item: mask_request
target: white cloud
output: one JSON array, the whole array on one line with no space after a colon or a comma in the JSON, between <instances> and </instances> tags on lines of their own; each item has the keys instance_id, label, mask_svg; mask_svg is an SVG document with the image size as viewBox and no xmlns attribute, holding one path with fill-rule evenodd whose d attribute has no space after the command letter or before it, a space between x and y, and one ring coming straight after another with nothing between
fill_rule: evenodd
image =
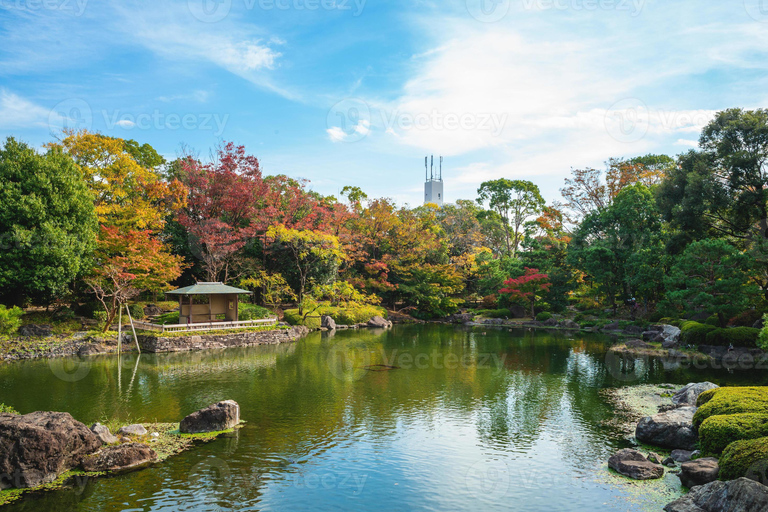
<instances>
[{"instance_id":1,"label":"white cloud","mask_svg":"<svg viewBox=\"0 0 768 512\"><path fill-rule=\"evenodd\" d=\"M0 128L6 129L15 128L24 128L44 125L47 121L50 111L23 98L5 89L0 89Z\"/></svg>"},{"instance_id":2,"label":"white cloud","mask_svg":"<svg viewBox=\"0 0 768 512\"><path fill-rule=\"evenodd\" d=\"M326 131L330 138L334 142L343 142L347 138L347 134L339 127L332 127L326 130Z\"/></svg>"},{"instance_id":3,"label":"white cloud","mask_svg":"<svg viewBox=\"0 0 768 512\"><path fill-rule=\"evenodd\" d=\"M122 128L129 129L134 127L136 123L132 121L127 119L122 119L118 121L117 120L116 125Z\"/></svg>"},{"instance_id":4,"label":"white cloud","mask_svg":"<svg viewBox=\"0 0 768 512\"><path fill-rule=\"evenodd\" d=\"M161 96L157 98L160 101L168 103L181 100L182 101L194 101L200 103L204 103L208 101L212 93L204 90L196 90L192 92L187 94L179 94L167 96Z\"/></svg>"}]
</instances>

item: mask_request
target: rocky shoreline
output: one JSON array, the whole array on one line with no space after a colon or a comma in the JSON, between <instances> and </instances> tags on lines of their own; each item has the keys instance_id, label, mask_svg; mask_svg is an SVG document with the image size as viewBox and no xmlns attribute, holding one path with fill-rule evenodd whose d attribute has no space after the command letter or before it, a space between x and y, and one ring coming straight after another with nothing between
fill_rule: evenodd
<instances>
[{"instance_id":1,"label":"rocky shoreline","mask_svg":"<svg viewBox=\"0 0 768 512\"><path fill-rule=\"evenodd\" d=\"M144 469L189 449L198 441L208 442L241 426L239 405L231 400L226 400L197 411L185 417L177 424L158 423L125 425L119 428L114 436L107 427L98 423L89 428L67 413L39 411L23 415L0 412L0 506L15 501L28 492L53 490L75 484L84 486L90 478Z\"/></svg>"}]
</instances>

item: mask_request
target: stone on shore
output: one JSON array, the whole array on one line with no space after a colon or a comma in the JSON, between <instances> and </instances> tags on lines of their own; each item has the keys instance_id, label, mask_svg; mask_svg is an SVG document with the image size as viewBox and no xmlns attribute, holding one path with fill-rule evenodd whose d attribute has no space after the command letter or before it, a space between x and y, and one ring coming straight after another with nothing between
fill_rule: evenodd
<instances>
[{"instance_id":1,"label":"stone on shore","mask_svg":"<svg viewBox=\"0 0 768 512\"><path fill-rule=\"evenodd\" d=\"M230 429L238 425L240 421L240 409L238 403L232 400L225 400L217 403L193 413L184 418L180 423L180 432L193 434L202 433L216 432Z\"/></svg>"},{"instance_id":2,"label":"stone on shore","mask_svg":"<svg viewBox=\"0 0 768 512\"><path fill-rule=\"evenodd\" d=\"M87 471L101 472L105 471L116 472L139 469L153 462L157 459L157 453L146 444L138 443L129 443L107 447L93 454L84 457L82 463L83 469Z\"/></svg>"},{"instance_id":3,"label":"stone on shore","mask_svg":"<svg viewBox=\"0 0 768 512\"><path fill-rule=\"evenodd\" d=\"M729 482L716 481L693 488L690 493L669 504L664 508L664 512L763 512L768 510L768 487L747 478L740 478Z\"/></svg>"},{"instance_id":4,"label":"stone on shore","mask_svg":"<svg viewBox=\"0 0 768 512\"><path fill-rule=\"evenodd\" d=\"M676 392L672 399L673 404L680 406L689 405L695 405L700 394L709 390L720 387L710 382L703 382L701 383L690 383L683 387L683 388Z\"/></svg>"},{"instance_id":5,"label":"stone on shore","mask_svg":"<svg viewBox=\"0 0 768 512\"><path fill-rule=\"evenodd\" d=\"M375 316L367 322L367 326L373 328L387 328L392 327L392 323L380 316Z\"/></svg>"},{"instance_id":6,"label":"stone on shore","mask_svg":"<svg viewBox=\"0 0 768 512\"><path fill-rule=\"evenodd\" d=\"M718 460L714 458L701 458L683 463L681 467L681 471L679 475L682 484L686 487L691 488L709 483L717 480L719 469Z\"/></svg>"},{"instance_id":7,"label":"stone on shore","mask_svg":"<svg viewBox=\"0 0 768 512\"><path fill-rule=\"evenodd\" d=\"M120 428L117 432L117 436L142 436L147 434L147 430L143 425L139 424L131 424L133 425L124 426Z\"/></svg>"},{"instance_id":8,"label":"stone on shore","mask_svg":"<svg viewBox=\"0 0 768 512\"><path fill-rule=\"evenodd\" d=\"M118 442L117 436L111 434L108 427L99 423L96 423L91 427L91 431L98 436L102 443L103 444L113 444Z\"/></svg>"},{"instance_id":9,"label":"stone on shore","mask_svg":"<svg viewBox=\"0 0 768 512\"><path fill-rule=\"evenodd\" d=\"M323 328L331 331L336 329L337 327L336 323L332 317L325 315L324 314L321 318L321 328Z\"/></svg>"},{"instance_id":10,"label":"stone on shore","mask_svg":"<svg viewBox=\"0 0 768 512\"><path fill-rule=\"evenodd\" d=\"M28 324L21 326L18 330L18 335L25 337L48 337L52 336L52 327L49 325L44 325Z\"/></svg>"},{"instance_id":11,"label":"stone on shore","mask_svg":"<svg viewBox=\"0 0 768 512\"><path fill-rule=\"evenodd\" d=\"M608 466L623 475L636 480L646 480L663 478L664 473L664 468L657 464L651 463L640 451L629 449L623 449L618 452L609 458Z\"/></svg>"},{"instance_id":12,"label":"stone on shore","mask_svg":"<svg viewBox=\"0 0 768 512\"><path fill-rule=\"evenodd\" d=\"M695 449L698 438L692 424L693 417L696 411L696 407L686 406L642 418L637 426L635 434L637 439L642 442L666 448L691 450Z\"/></svg>"},{"instance_id":13,"label":"stone on shore","mask_svg":"<svg viewBox=\"0 0 768 512\"><path fill-rule=\"evenodd\" d=\"M694 453L693 451L685 450L678 450L680 449L671 451L670 457L676 462L681 463L687 462L691 460Z\"/></svg>"},{"instance_id":14,"label":"stone on shore","mask_svg":"<svg viewBox=\"0 0 768 512\"><path fill-rule=\"evenodd\" d=\"M39 411L24 415L0 413L0 475L0 488L15 487L26 488L52 482L61 474L79 465L83 457L98 450L102 445L101 439L85 425L75 420L68 413Z\"/></svg>"}]
</instances>

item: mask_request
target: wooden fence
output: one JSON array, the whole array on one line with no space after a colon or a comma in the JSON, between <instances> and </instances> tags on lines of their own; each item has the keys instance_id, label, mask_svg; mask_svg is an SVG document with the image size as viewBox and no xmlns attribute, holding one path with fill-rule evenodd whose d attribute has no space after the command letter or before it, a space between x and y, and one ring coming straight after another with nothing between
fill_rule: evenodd
<instances>
[{"instance_id":1,"label":"wooden fence","mask_svg":"<svg viewBox=\"0 0 768 512\"><path fill-rule=\"evenodd\" d=\"M156 324L139 321L133 321L133 324L136 329L163 333L168 332L188 332L218 330L224 330L241 329L251 327L277 325L277 318L272 318L242 321L228 322L206 322L186 324L174 324L168 325Z\"/></svg>"}]
</instances>

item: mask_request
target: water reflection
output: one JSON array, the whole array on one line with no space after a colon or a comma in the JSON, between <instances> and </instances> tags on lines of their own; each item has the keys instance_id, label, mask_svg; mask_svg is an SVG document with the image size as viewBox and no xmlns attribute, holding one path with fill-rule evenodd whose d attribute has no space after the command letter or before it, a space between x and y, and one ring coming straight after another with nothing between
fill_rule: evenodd
<instances>
[{"instance_id":1,"label":"water reflection","mask_svg":"<svg viewBox=\"0 0 768 512\"><path fill-rule=\"evenodd\" d=\"M274 509L447 510L524 510L615 510L623 491L600 483L596 477L610 452L625 444L620 430L602 425L613 413L598 391L607 387L648 382L684 382L707 379L717 383L747 381L755 375L667 368L652 360L628 361L630 381L607 362L605 338L523 330L454 328L450 326L400 326L391 331L339 331L333 336L317 333L296 344L189 353L104 356L86 360L30 361L0 366L0 400L22 411L62 410L87 423L117 416L126 421L177 421L190 412L224 398L240 402L245 428L145 471L91 482L82 488L34 496L5 510L270 510ZM391 367L385 371L370 371L375 364ZM637 505L623 504L621 509L639 510Z\"/></svg>"}]
</instances>

